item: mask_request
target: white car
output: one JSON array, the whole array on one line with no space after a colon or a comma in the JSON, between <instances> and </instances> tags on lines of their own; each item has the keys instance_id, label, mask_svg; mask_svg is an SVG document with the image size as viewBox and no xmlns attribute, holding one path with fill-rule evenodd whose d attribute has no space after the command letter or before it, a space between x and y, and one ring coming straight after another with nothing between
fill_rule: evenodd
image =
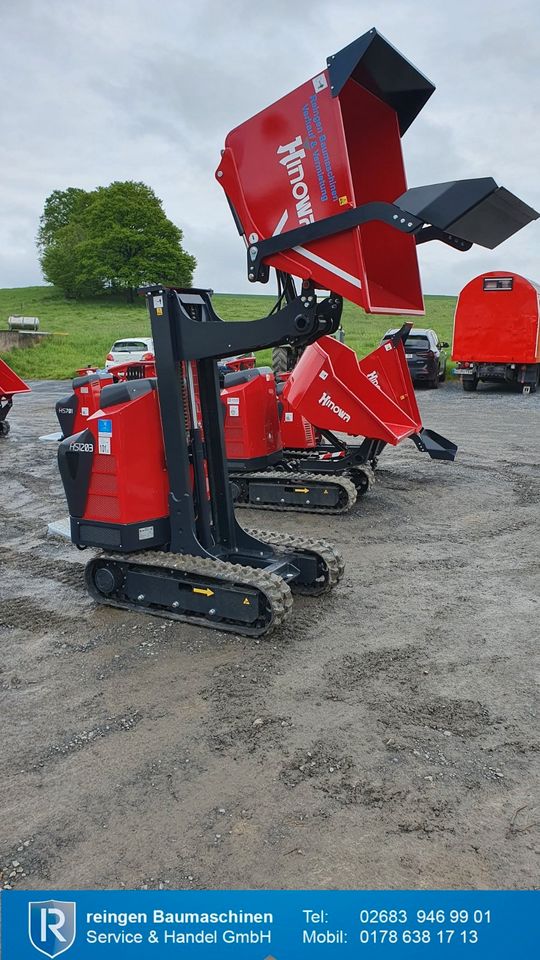
<instances>
[{"instance_id":1,"label":"white car","mask_svg":"<svg viewBox=\"0 0 540 960\"><path fill-rule=\"evenodd\" d=\"M115 342L107 356L105 365L107 369L114 365L131 361L154 360L154 347L152 338L140 337L131 337L133 338L120 339Z\"/></svg>"}]
</instances>

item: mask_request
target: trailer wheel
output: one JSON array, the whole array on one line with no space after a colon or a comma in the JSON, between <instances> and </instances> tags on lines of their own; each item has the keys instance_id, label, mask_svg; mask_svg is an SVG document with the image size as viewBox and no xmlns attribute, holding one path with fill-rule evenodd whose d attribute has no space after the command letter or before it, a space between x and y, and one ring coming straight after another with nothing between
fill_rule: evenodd
<instances>
[{"instance_id":1,"label":"trailer wheel","mask_svg":"<svg viewBox=\"0 0 540 960\"><path fill-rule=\"evenodd\" d=\"M9 433L10 429L10 425L8 421L5 420L0 422L0 437L6 437Z\"/></svg>"},{"instance_id":2,"label":"trailer wheel","mask_svg":"<svg viewBox=\"0 0 540 960\"><path fill-rule=\"evenodd\" d=\"M471 378L465 377L461 377L462 387L465 392L475 392L477 388L478 384L478 378L476 377Z\"/></svg>"}]
</instances>

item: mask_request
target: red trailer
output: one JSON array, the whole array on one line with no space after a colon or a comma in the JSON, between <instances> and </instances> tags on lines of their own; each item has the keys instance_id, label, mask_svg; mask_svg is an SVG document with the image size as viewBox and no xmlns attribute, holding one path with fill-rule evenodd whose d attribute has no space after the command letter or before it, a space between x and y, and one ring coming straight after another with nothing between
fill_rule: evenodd
<instances>
[{"instance_id":1,"label":"red trailer","mask_svg":"<svg viewBox=\"0 0 540 960\"><path fill-rule=\"evenodd\" d=\"M12 406L14 395L30 392L30 387L10 368L6 362L0 359L0 437L6 437L10 429L10 425L6 418Z\"/></svg>"},{"instance_id":2,"label":"red trailer","mask_svg":"<svg viewBox=\"0 0 540 960\"><path fill-rule=\"evenodd\" d=\"M540 286L516 273L498 271L480 275L469 282L460 293L455 311L452 356L458 362L453 374L461 377L463 389L469 392L476 390L479 382L509 382L520 386L524 393L536 392L540 379Z\"/></svg>"}]
</instances>

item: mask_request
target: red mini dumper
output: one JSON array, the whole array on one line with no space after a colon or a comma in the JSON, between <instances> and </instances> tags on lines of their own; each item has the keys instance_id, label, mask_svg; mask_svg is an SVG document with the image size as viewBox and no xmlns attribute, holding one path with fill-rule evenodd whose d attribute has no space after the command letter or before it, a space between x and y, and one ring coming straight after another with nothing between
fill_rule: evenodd
<instances>
[{"instance_id":1,"label":"red mini dumper","mask_svg":"<svg viewBox=\"0 0 540 960\"><path fill-rule=\"evenodd\" d=\"M10 368L6 362L0 359L0 438L8 436L10 429L10 425L7 420L7 416L13 404L13 397L18 394L30 392L31 388Z\"/></svg>"},{"instance_id":2,"label":"red mini dumper","mask_svg":"<svg viewBox=\"0 0 540 960\"><path fill-rule=\"evenodd\" d=\"M406 323L395 336L359 361L354 351L332 337L326 336L307 346L295 368L276 384L269 367L225 376L223 393L225 438L231 478L238 490L237 504L265 509L334 513L346 512L369 489L378 458L387 443L394 446L408 438L434 459L453 460L457 451L456 445L440 435L423 427L403 348L403 338L408 335L411 325ZM353 444L337 433L362 440Z\"/></svg>"}]
</instances>

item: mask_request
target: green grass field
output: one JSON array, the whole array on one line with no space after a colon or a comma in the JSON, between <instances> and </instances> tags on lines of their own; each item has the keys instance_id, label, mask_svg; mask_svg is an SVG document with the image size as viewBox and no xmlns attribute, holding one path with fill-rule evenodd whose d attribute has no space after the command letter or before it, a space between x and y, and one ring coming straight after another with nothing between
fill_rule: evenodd
<instances>
[{"instance_id":1,"label":"green grass field","mask_svg":"<svg viewBox=\"0 0 540 960\"><path fill-rule=\"evenodd\" d=\"M80 301L66 300L52 287L41 286L0 290L0 329L7 329L7 317L12 314L39 316L41 331L55 334L33 349L16 349L0 355L24 379L69 379L77 369L87 364L103 365L113 342L122 337L150 335L149 322L144 301L141 297L132 306L119 299L103 297ZM400 318L381 315L367 315L358 307L346 302L343 314L346 341L361 357L373 349L388 328L399 324ZM250 320L266 315L274 302L273 296L216 294L214 298L215 310L226 320ZM426 296L426 318L413 318L418 326L432 326L442 339L451 342L455 298L446 296ZM259 353L259 363L269 363L271 354L269 350Z\"/></svg>"}]
</instances>

